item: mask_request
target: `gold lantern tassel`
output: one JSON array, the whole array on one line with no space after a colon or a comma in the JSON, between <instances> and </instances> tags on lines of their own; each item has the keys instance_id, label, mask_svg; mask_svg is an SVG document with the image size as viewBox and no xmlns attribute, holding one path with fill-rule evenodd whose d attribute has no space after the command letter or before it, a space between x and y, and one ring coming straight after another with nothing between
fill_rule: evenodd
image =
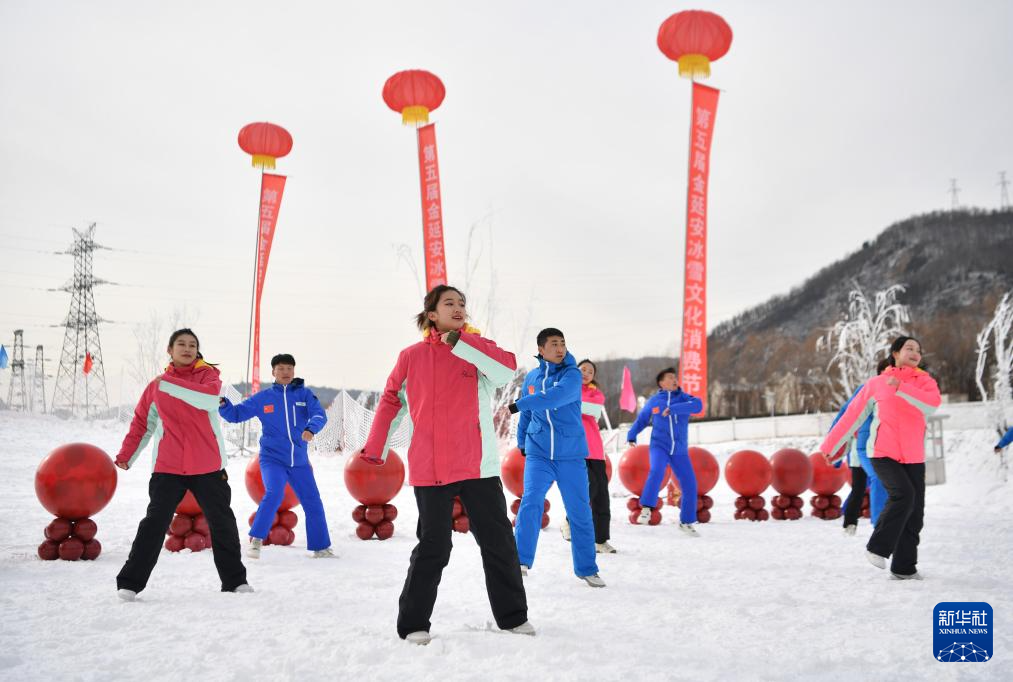
<instances>
[{"instance_id":1,"label":"gold lantern tassel","mask_svg":"<svg viewBox=\"0 0 1013 682\"><path fill-rule=\"evenodd\" d=\"M402 111L402 115L403 125L415 124L424 123L422 124L428 123L428 115L429 111L428 107L415 105L416 106L407 106Z\"/></svg>"},{"instance_id":2,"label":"gold lantern tassel","mask_svg":"<svg viewBox=\"0 0 1013 682\"><path fill-rule=\"evenodd\" d=\"M252 166L264 169L275 169L275 157L259 154L254 154L252 157Z\"/></svg>"},{"instance_id":3,"label":"gold lantern tassel","mask_svg":"<svg viewBox=\"0 0 1013 682\"><path fill-rule=\"evenodd\" d=\"M680 77L706 79L710 74L710 61L705 55L697 54L685 54L678 58L679 72Z\"/></svg>"}]
</instances>

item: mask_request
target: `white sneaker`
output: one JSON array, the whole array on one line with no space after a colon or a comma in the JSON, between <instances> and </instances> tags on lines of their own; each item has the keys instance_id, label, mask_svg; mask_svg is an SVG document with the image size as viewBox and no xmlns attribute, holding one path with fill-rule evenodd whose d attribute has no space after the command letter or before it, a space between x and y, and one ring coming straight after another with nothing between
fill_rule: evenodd
<instances>
[{"instance_id":1,"label":"white sneaker","mask_svg":"<svg viewBox=\"0 0 1013 682\"><path fill-rule=\"evenodd\" d=\"M886 558L885 558L870 551L866 551L866 556L869 562L876 567L882 569L886 569Z\"/></svg>"},{"instance_id":2,"label":"white sneaker","mask_svg":"<svg viewBox=\"0 0 1013 682\"><path fill-rule=\"evenodd\" d=\"M405 638L406 641L417 645L424 646L429 644L431 640L430 632L424 631L416 631L407 634Z\"/></svg>"},{"instance_id":3,"label":"white sneaker","mask_svg":"<svg viewBox=\"0 0 1013 682\"><path fill-rule=\"evenodd\" d=\"M137 596L137 592L127 589L122 588L117 590L117 594L120 600L127 602L131 602L135 601Z\"/></svg>"},{"instance_id":4,"label":"white sneaker","mask_svg":"<svg viewBox=\"0 0 1013 682\"><path fill-rule=\"evenodd\" d=\"M922 575L916 571L915 573L909 575L899 574L891 572L891 580L916 580L920 581L924 579Z\"/></svg>"},{"instance_id":5,"label":"white sneaker","mask_svg":"<svg viewBox=\"0 0 1013 682\"><path fill-rule=\"evenodd\" d=\"M857 531L857 525L853 524L844 527L843 532L846 536L855 536Z\"/></svg>"},{"instance_id":6,"label":"white sneaker","mask_svg":"<svg viewBox=\"0 0 1013 682\"><path fill-rule=\"evenodd\" d=\"M603 554L614 554L618 551L606 541L602 543L596 543L596 553Z\"/></svg>"},{"instance_id":7,"label":"white sneaker","mask_svg":"<svg viewBox=\"0 0 1013 682\"><path fill-rule=\"evenodd\" d=\"M529 567L525 565L521 564L520 567L520 571L522 576L527 576L529 571Z\"/></svg>"},{"instance_id":8,"label":"white sneaker","mask_svg":"<svg viewBox=\"0 0 1013 682\"><path fill-rule=\"evenodd\" d=\"M560 530L563 538L567 541L571 541L570 527L567 519L564 519L560 527Z\"/></svg>"},{"instance_id":9,"label":"white sneaker","mask_svg":"<svg viewBox=\"0 0 1013 682\"><path fill-rule=\"evenodd\" d=\"M536 636L536 631L532 624L528 621L526 621L518 626L509 629L509 632L516 634L532 636Z\"/></svg>"},{"instance_id":10,"label":"white sneaker","mask_svg":"<svg viewBox=\"0 0 1013 682\"><path fill-rule=\"evenodd\" d=\"M679 529L686 534L692 537L699 537L699 533L697 531L695 527L696 524L689 524L679 523Z\"/></svg>"},{"instance_id":11,"label":"white sneaker","mask_svg":"<svg viewBox=\"0 0 1013 682\"><path fill-rule=\"evenodd\" d=\"M236 587L233 591L235 593L253 593L254 589L247 582Z\"/></svg>"},{"instance_id":12,"label":"white sneaker","mask_svg":"<svg viewBox=\"0 0 1013 682\"><path fill-rule=\"evenodd\" d=\"M643 507L640 512L639 516L637 518L636 523L639 525L649 525L651 518L652 513L652 509L648 507Z\"/></svg>"},{"instance_id":13,"label":"white sneaker","mask_svg":"<svg viewBox=\"0 0 1013 682\"><path fill-rule=\"evenodd\" d=\"M251 537L250 540L250 545L247 549L246 554L249 559L258 559L260 558L263 539Z\"/></svg>"},{"instance_id":14,"label":"white sneaker","mask_svg":"<svg viewBox=\"0 0 1013 682\"><path fill-rule=\"evenodd\" d=\"M338 554L337 556L330 547L323 549L314 551L312 557L316 559L323 558L338 558Z\"/></svg>"},{"instance_id":15,"label":"white sneaker","mask_svg":"<svg viewBox=\"0 0 1013 682\"><path fill-rule=\"evenodd\" d=\"M590 587L599 588L603 588L607 585L604 582L597 573L593 575L585 576L581 576L581 579L585 581Z\"/></svg>"}]
</instances>

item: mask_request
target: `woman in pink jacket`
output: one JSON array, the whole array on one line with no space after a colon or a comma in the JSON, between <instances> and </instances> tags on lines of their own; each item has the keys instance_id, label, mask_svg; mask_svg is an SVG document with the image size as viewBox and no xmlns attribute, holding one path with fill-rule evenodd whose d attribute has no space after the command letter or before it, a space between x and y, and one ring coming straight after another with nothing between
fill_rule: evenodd
<instances>
[{"instance_id":1,"label":"woman in pink jacket","mask_svg":"<svg viewBox=\"0 0 1013 682\"><path fill-rule=\"evenodd\" d=\"M516 546L499 477L500 461L491 406L492 390L511 382L516 372L516 358L468 326L464 295L454 287L440 284L425 296L423 311L415 319L424 339L402 350L385 386L368 438L359 456L369 463L380 465L386 458L389 440L403 418L411 421L412 438L407 455L410 483L413 487L419 513L416 544L400 599L397 631L400 637L416 644L429 644L431 618L441 577L451 553L453 499L459 496L468 514L471 530L480 547L488 595L497 626L513 633L534 635L534 629L527 620L527 606Z\"/></svg>"},{"instance_id":2,"label":"woman in pink jacket","mask_svg":"<svg viewBox=\"0 0 1013 682\"><path fill-rule=\"evenodd\" d=\"M150 383L139 400L129 431L115 460L117 466L125 470L131 467L149 442L152 447L152 475L148 486L150 499L145 518L140 523L127 560L117 577L118 594L124 601L133 601L144 588L156 563L175 509L188 490L192 492L208 521L214 549L213 557L221 582L221 590L231 592L253 592L246 579L246 570L242 562L237 523L230 505L231 491L225 469L227 459L218 411L221 382L218 369L203 360L195 333L188 328L172 333L167 348L171 361L165 372Z\"/></svg>"},{"instance_id":3,"label":"woman in pink jacket","mask_svg":"<svg viewBox=\"0 0 1013 682\"><path fill-rule=\"evenodd\" d=\"M913 337L901 336L890 345L891 366L881 374L868 380L828 435L820 448L821 453L838 453L869 415L873 415L867 449L873 468L887 490L888 499L866 547L868 560L878 568L886 568L886 559L892 556L891 573L895 579L922 579L917 570L917 550L924 517L926 417L939 408L941 397L936 381L919 367L922 357L921 344ZM829 462L836 459L824 454Z\"/></svg>"}]
</instances>

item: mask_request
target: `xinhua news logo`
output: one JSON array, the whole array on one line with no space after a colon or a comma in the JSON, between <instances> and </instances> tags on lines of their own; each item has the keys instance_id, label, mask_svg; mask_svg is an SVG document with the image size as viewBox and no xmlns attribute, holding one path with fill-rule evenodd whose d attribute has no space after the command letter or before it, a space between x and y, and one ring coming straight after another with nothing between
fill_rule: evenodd
<instances>
[{"instance_id":1,"label":"xinhua news logo","mask_svg":"<svg viewBox=\"0 0 1013 682\"><path fill-rule=\"evenodd\" d=\"M943 602L936 605L933 612L933 636L934 656L938 662L968 663L989 661L993 655L993 609L987 602Z\"/></svg>"}]
</instances>

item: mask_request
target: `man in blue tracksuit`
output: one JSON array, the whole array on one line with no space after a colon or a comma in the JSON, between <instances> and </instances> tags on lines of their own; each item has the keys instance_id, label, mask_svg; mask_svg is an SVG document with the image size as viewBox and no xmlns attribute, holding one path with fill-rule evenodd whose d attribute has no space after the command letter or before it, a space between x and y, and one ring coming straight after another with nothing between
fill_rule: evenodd
<instances>
[{"instance_id":1,"label":"man in blue tracksuit","mask_svg":"<svg viewBox=\"0 0 1013 682\"><path fill-rule=\"evenodd\" d=\"M574 358L567 350L563 333L556 328L546 328L537 335L539 367L528 373L522 385L522 396L508 407L512 413L521 412L518 427L518 447L525 456L524 491L517 514L515 537L523 575L533 566L546 494L554 482L559 488L571 528L571 549L575 574L593 587L605 587L604 581L599 577L595 554L595 534L589 499L589 487L586 463L588 448L581 417L582 386L583 378Z\"/></svg>"},{"instance_id":2,"label":"man in blue tracksuit","mask_svg":"<svg viewBox=\"0 0 1013 682\"><path fill-rule=\"evenodd\" d=\"M843 522L845 535L855 535L866 488L869 490L869 508L871 524L875 527L877 520L887 501L888 494L883 484L879 479L867 455L867 445L874 415L870 415L859 428L849 446L847 463L851 471L851 489L844 505ZM840 420L853 400L863 388L863 384L858 387L841 408L832 423L831 428ZM877 374L881 374L890 365L889 360L885 359L878 363ZM843 457L834 463L834 468L839 468L844 461Z\"/></svg>"},{"instance_id":3,"label":"man in blue tracksuit","mask_svg":"<svg viewBox=\"0 0 1013 682\"><path fill-rule=\"evenodd\" d=\"M642 509L636 523L645 525L649 523L652 511L657 505L659 492L666 468L670 466L678 481L681 490L680 529L692 536L698 536L695 526L697 519L697 489L696 480L688 452L688 427L690 416L702 410L702 401L698 398L683 392L678 386L675 368L666 368L657 375L658 392L647 401L627 435L627 441L631 447L635 445L637 436L650 422L652 429L650 440L650 470L642 491L640 502Z\"/></svg>"},{"instance_id":4,"label":"man in blue tracksuit","mask_svg":"<svg viewBox=\"0 0 1013 682\"><path fill-rule=\"evenodd\" d=\"M222 397L219 414L227 422L239 423L255 417L260 419L263 431L260 441L260 467L265 490L250 531L251 545L246 554L251 558L259 558L262 544L268 534L284 494L286 483L291 485L306 513L307 547L318 558L334 557L328 531L324 510L308 456L307 444L326 424L326 415L316 396L304 385L303 379L295 377L295 360L291 354L280 354L273 357L271 363L275 383L236 405Z\"/></svg>"}]
</instances>

